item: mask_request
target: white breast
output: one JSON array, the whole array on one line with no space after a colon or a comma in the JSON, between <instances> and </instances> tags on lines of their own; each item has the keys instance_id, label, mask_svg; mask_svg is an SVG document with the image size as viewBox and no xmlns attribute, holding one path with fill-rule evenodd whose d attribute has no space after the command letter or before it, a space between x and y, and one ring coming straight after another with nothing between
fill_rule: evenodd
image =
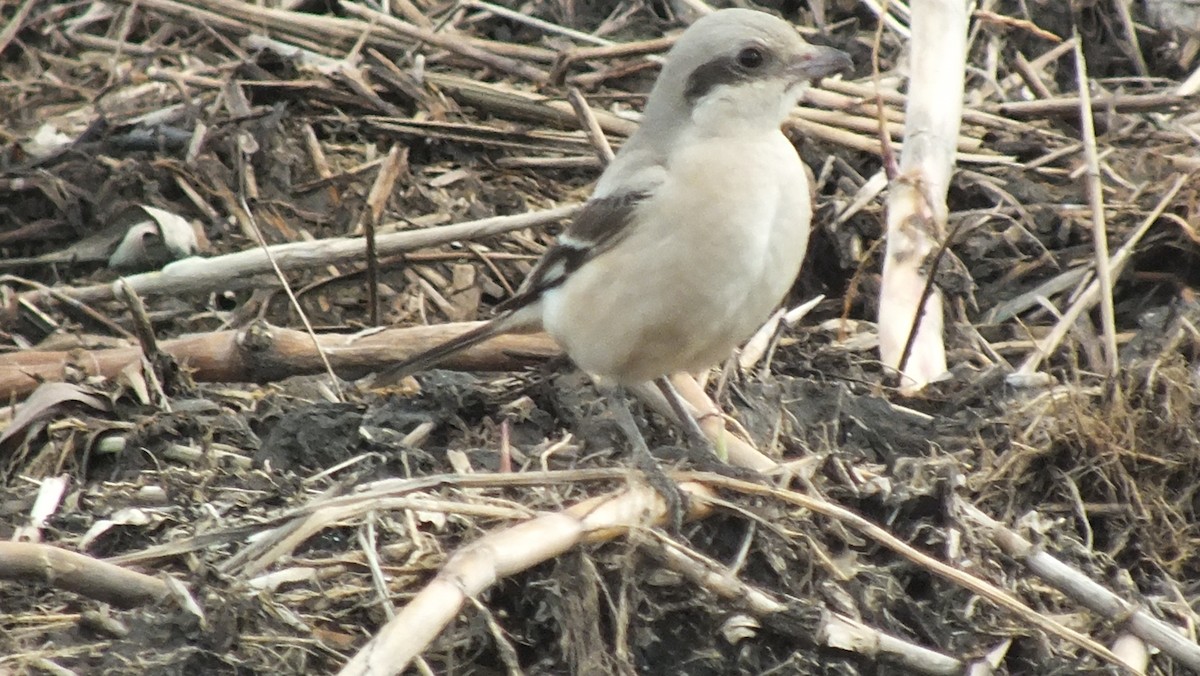
<instances>
[{"instance_id":1,"label":"white breast","mask_svg":"<svg viewBox=\"0 0 1200 676\"><path fill-rule=\"evenodd\" d=\"M681 143L667 168L665 181L639 209L631 235L611 250L588 262L544 298L543 325L581 369L628 384L642 382L677 371L699 371L725 359L736 345L747 339L778 305L798 274L807 244L811 211L806 175L793 147L780 132L749 141L734 139L710 139Z\"/></svg>"}]
</instances>

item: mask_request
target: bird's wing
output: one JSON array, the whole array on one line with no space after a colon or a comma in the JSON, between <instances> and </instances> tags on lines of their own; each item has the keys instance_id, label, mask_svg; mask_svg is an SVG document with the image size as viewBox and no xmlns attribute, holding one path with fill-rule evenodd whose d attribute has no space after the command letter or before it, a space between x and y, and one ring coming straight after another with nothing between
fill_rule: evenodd
<instances>
[{"instance_id":1,"label":"bird's wing","mask_svg":"<svg viewBox=\"0 0 1200 676\"><path fill-rule=\"evenodd\" d=\"M449 356L480 343L496 335L513 331L529 330L541 318L535 309L532 313L522 311L540 298L547 291L561 284L571 273L589 260L609 249L628 235L636 208L647 196L648 192L629 191L593 199L586 203L553 247L549 249L513 297L496 308L501 313L493 319L459 336L393 365L378 375L375 381L376 386L395 383L405 376L436 365Z\"/></svg>"},{"instance_id":2,"label":"bird's wing","mask_svg":"<svg viewBox=\"0 0 1200 676\"><path fill-rule=\"evenodd\" d=\"M590 199L583 207L552 247L542 257L513 297L496 307L499 311L516 310L537 300L547 291L563 283L570 274L588 261L611 248L627 236L637 207L649 194L643 191L632 191Z\"/></svg>"}]
</instances>

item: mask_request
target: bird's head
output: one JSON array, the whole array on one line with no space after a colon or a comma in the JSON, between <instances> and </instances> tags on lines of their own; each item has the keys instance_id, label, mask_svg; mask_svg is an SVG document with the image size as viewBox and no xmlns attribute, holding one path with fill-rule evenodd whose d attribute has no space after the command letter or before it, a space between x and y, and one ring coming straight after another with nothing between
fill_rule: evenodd
<instances>
[{"instance_id":1,"label":"bird's head","mask_svg":"<svg viewBox=\"0 0 1200 676\"><path fill-rule=\"evenodd\" d=\"M701 128L697 131L715 133L744 128L778 127L798 100L805 85L813 80L848 69L852 64L848 55L836 49L807 44L789 23L768 13L744 9L725 9L701 18L685 31L667 55L666 62L647 103L643 125L678 125L691 123Z\"/></svg>"}]
</instances>

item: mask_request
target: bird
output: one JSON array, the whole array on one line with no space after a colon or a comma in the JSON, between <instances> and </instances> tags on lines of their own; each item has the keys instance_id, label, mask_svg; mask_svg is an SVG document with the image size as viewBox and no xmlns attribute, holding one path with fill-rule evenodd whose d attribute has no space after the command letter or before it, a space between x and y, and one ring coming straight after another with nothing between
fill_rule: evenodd
<instances>
[{"instance_id":1,"label":"bird","mask_svg":"<svg viewBox=\"0 0 1200 676\"><path fill-rule=\"evenodd\" d=\"M639 125L600 176L591 196L511 298L498 306L496 316L479 327L392 366L388 377L406 375L434 366L448 356L502 333L545 330L576 366L612 388L618 421L643 462L650 455L623 396L623 388L653 381L680 415L682 403L665 377L678 372L697 373L727 359L735 347L749 338L780 304L798 276L808 244L812 209L806 168L781 128L809 82L853 67L848 54L834 48L807 44L789 22L763 11L737 8L715 11L696 20L674 43L648 96ZM681 415L693 436L699 429L691 415Z\"/></svg>"}]
</instances>

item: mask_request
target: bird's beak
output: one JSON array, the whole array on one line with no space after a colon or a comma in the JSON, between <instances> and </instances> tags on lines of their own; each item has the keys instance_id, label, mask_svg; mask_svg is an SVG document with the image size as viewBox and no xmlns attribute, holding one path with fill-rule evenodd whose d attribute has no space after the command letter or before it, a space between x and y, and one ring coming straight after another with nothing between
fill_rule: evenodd
<instances>
[{"instance_id":1,"label":"bird's beak","mask_svg":"<svg viewBox=\"0 0 1200 676\"><path fill-rule=\"evenodd\" d=\"M848 54L838 49L822 46L810 46L807 50L795 58L788 69L795 77L796 81L804 81L815 80L853 68L853 63Z\"/></svg>"}]
</instances>

